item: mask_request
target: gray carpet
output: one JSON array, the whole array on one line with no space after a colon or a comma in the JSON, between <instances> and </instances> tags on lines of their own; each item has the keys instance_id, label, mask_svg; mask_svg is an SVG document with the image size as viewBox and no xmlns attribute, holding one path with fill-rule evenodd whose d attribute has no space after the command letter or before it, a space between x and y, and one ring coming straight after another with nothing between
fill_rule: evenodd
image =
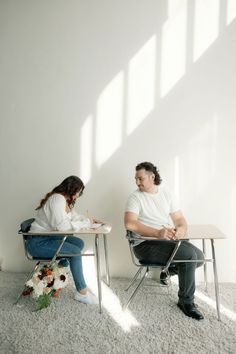
<instances>
[{"instance_id":1,"label":"gray carpet","mask_svg":"<svg viewBox=\"0 0 236 354\"><path fill-rule=\"evenodd\" d=\"M141 353L199 353L236 353L236 284L220 284L221 302L223 306L222 322L217 321L215 309L204 301L215 298L212 285L209 286L208 294L202 292L200 287L198 292L202 297L196 301L205 315L205 320L199 322L183 315L176 305L177 298L175 284L171 295L166 296L166 290L154 287L143 287L137 295L135 302L131 304L128 311L123 312L121 306L127 298L124 288L128 283L128 279L112 279L110 289L103 285L104 301L103 313L99 315L97 306L89 306L73 301L73 285L71 284L63 290L59 298L54 300L50 307L39 312L34 312L34 304L32 299L28 297L21 300L19 306L14 306L13 303L25 278L25 274L0 272L0 354L17 354L36 354L93 353L97 354L118 353L132 354ZM153 285L153 280L146 280Z\"/></svg>"}]
</instances>

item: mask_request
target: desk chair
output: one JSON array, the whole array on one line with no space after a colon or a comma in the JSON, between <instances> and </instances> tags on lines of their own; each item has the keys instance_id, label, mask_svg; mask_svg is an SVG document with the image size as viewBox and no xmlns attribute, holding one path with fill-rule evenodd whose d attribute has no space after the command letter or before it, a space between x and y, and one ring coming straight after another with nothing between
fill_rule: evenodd
<instances>
[{"instance_id":1,"label":"desk chair","mask_svg":"<svg viewBox=\"0 0 236 354\"><path fill-rule=\"evenodd\" d=\"M169 270L171 269L171 265L174 263L173 259L181 243L181 240L176 241L176 244L174 249L172 253L167 261L165 265L158 263L152 264L141 262L137 259L134 253L133 246L135 242L135 238L133 233L131 231L127 230L126 235L128 242L131 255L132 261L135 266L139 268L138 270L132 279L129 285L125 290L126 291L127 291L133 286L139 275L141 275L143 269L145 271L144 272L140 280L137 285L134 289L124 307L125 310L129 305L139 289L145 278L148 274L150 268L156 268L161 270L161 272L165 272L168 276L169 274ZM159 286L164 287L168 289L171 284L171 283L167 284L169 285L159 284ZM159 241L161 240L156 240Z\"/></svg>"},{"instance_id":2,"label":"desk chair","mask_svg":"<svg viewBox=\"0 0 236 354\"><path fill-rule=\"evenodd\" d=\"M36 263L33 269L28 275L24 283L24 284L28 281L40 266L44 264L48 265L49 267L53 265L56 261L61 259L64 258L69 258L75 256L95 256L95 254L94 253L78 254L64 254L60 253L60 251L68 235L64 236L62 236L61 242L58 247L53 257L49 259L50 258L41 258L32 256L28 251L27 244L28 237L36 237L32 235L29 233L31 225L35 219L33 217L22 222L20 226L20 230L17 233L23 236L23 242L25 255L28 260L32 261L36 261ZM25 288L25 284L17 298L15 302L16 305L22 296ZM52 234L48 235L44 233L44 236L48 236L53 237L53 235Z\"/></svg>"}]
</instances>

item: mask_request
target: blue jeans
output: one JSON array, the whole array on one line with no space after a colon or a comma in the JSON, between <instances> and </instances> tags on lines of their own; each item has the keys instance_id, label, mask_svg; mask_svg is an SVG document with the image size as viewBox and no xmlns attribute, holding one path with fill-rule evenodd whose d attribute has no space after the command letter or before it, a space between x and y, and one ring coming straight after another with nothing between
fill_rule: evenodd
<instances>
[{"instance_id":1,"label":"blue jeans","mask_svg":"<svg viewBox=\"0 0 236 354\"><path fill-rule=\"evenodd\" d=\"M45 259L53 257L63 237L61 236L30 236L27 240L27 249L30 254L34 257ZM71 272L73 277L76 288L78 291L87 287L84 277L83 273L82 260L81 256L68 257L70 265ZM76 254L81 253L84 246L84 241L76 237L72 236L68 236L61 249L60 253L67 254Z\"/></svg>"}]
</instances>

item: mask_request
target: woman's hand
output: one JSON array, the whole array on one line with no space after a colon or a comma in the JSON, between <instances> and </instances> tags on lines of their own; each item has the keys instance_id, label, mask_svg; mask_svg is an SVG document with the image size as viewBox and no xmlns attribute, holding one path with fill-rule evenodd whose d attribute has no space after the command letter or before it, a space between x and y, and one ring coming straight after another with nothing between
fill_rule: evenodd
<instances>
[{"instance_id":1,"label":"woman's hand","mask_svg":"<svg viewBox=\"0 0 236 354\"><path fill-rule=\"evenodd\" d=\"M91 221L92 225L93 223L97 224L95 223L100 224L105 224L104 221L103 221L96 219L92 218Z\"/></svg>"}]
</instances>

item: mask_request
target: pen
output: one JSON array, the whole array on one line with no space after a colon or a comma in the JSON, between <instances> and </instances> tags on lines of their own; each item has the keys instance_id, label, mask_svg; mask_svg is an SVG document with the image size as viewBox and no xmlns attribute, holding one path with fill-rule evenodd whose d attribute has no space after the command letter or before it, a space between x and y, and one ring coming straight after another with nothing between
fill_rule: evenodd
<instances>
[{"instance_id":1,"label":"pen","mask_svg":"<svg viewBox=\"0 0 236 354\"><path fill-rule=\"evenodd\" d=\"M86 210L86 214L88 219L90 220L90 218L88 210Z\"/></svg>"},{"instance_id":2,"label":"pen","mask_svg":"<svg viewBox=\"0 0 236 354\"><path fill-rule=\"evenodd\" d=\"M161 225L164 229L168 230L168 229L165 225ZM176 231L176 228L173 229ZM168 226L170 226L169 224Z\"/></svg>"}]
</instances>

